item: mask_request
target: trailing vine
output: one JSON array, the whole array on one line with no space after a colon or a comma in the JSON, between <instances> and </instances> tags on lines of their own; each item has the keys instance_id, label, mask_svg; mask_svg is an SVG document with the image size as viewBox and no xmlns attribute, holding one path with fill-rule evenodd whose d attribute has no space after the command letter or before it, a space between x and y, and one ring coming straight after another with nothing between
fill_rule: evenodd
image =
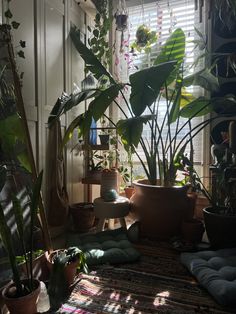
<instances>
[{"instance_id":1,"label":"trailing vine","mask_svg":"<svg viewBox=\"0 0 236 314\"><path fill-rule=\"evenodd\" d=\"M95 24L93 29L93 31L89 25L88 27L88 31L93 35L88 39L88 43L93 53L106 68L111 64L111 53L109 47L108 34L111 27L111 24L112 20L110 17L108 4L109 4L108 0L96 0L95 4L97 11L97 12L94 19Z\"/></svg>"}]
</instances>

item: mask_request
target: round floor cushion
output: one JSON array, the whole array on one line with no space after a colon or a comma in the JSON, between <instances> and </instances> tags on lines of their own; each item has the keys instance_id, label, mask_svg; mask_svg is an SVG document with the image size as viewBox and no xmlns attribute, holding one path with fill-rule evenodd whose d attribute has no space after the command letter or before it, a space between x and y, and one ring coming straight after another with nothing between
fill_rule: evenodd
<instances>
[{"instance_id":1,"label":"round floor cushion","mask_svg":"<svg viewBox=\"0 0 236 314\"><path fill-rule=\"evenodd\" d=\"M228 249L224 249L213 251L204 251L193 253L181 253L181 261L188 269L197 279L202 286L207 289L209 293L213 296L218 303L225 306L236 306L236 248L232 248Z\"/></svg>"},{"instance_id":2,"label":"round floor cushion","mask_svg":"<svg viewBox=\"0 0 236 314\"><path fill-rule=\"evenodd\" d=\"M85 235L77 235L75 234L68 236L67 242L67 246L77 246L82 249L85 253L86 259L88 265L96 265L108 263L111 264L115 264L129 262L134 262L140 257L140 253L134 248L132 244L129 240L125 231L123 228L112 230L108 230L93 234Z\"/></svg>"}]
</instances>

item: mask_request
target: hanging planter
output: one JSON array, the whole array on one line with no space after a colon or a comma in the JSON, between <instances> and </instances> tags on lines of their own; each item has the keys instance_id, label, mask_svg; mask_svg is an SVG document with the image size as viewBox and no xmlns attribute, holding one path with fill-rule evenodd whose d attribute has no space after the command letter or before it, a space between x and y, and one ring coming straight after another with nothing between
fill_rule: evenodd
<instances>
[{"instance_id":1,"label":"hanging planter","mask_svg":"<svg viewBox=\"0 0 236 314\"><path fill-rule=\"evenodd\" d=\"M145 52L149 52L147 51L150 50L152 44L154 44L157 40L157 35L155 31L151 31L145 24L139 26L136 32L136 39L134 43L132 44L131 48L140 51L145 50Z\"/></svg>"},{"instance_id":2,"label":"hanging planter","mask_svg":"<svg viewBox=\"0 0 236 314\"><path fill-rule=\"evenodd\" d=\"M116 25L116 30L121 31L122 31L122 32L126 30L128 25L128 14L122 13L118 13L118 11L115 15Z\"/></svg>"}]
</instances>

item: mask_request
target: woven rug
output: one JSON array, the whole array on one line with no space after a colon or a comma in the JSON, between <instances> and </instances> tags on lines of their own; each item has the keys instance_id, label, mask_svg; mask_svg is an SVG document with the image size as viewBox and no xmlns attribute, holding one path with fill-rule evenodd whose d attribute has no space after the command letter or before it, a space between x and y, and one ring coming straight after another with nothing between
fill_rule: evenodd
<instances>
[{"instance_id":1,"label":"woven rug","mask_svg":"<svg viewBox=\"0 0 236 314\"><path fill-rule=\"evenodd\" d=\"M194 278L193 278L179 261L179 253L173 250L168 244L162 243L148 243L150 242L135 246L143 253L140 261L132 264L127 264L116 266L104 266L92 271L89 275L81 274L75 287L72 292L68 302L61 307L59 313L78 313L82 314L99 313L146 314L157 313L210 313L214 314L221 313L236 313L236 310L225 309L218 305L206 291L200 287Z\"/></svg>"}]
</instances>

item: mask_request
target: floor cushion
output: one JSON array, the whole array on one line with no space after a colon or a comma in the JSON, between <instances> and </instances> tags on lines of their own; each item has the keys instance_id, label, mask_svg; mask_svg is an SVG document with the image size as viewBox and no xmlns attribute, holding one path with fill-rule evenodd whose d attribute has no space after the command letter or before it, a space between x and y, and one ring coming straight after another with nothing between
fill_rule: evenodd
<instances>
[{"instance_id":1,"label":"floor cushion","mask_svg":"<svg viewBox=\"0 0 236 314\"><path fill-rule=\"evenodd\" d=\"M202 286L207 289L209 293L213 296L218 303L225 306L236 306L236 248L232 248L228 249L223 249L215 251L202 251L194 253L181 253L181 261L188 269L197 279Z\"/></svg>"},{"instance_id":2,"label":"floor cushion","mask_svg":"<svg viewBox=\"0 0 236 314\"><path fill-rule=\"evenodd\" d=\"M134 262L140 257L140 253L134 248L132 244L129 240L126 231L122 228L118 228L120 229L108 230L93 234L80 235L76 234L69 235L67 239L67 246L77 246L81 248L85 253L86 259L88 265L97 265L107 263L111 264L115 264L127 262Z\"/></svg>"}]
</instances>

